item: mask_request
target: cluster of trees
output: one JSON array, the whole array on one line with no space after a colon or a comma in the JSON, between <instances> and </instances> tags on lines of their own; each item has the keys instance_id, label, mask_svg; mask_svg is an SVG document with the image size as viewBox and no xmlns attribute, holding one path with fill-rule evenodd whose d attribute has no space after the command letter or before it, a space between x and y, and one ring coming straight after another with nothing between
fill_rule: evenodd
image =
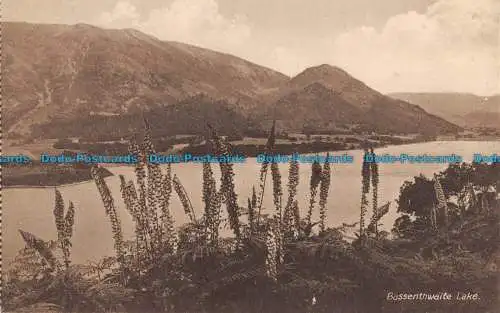
<instances>
[{"instance_id":1,"label":"cluster of trees","mask_svg":"<svg viewBox=\"0 0 500 313\"><path fill-rule=\"evenodd\" d=\"M67 211L61 197L57 194L54 214L58 235L57 241L45 241L25 231L20 232L27 246L19 255L4 281L4 306L8 311L26 307L35 312L41 307L52 307L64 312L265 312L363 312L492 312L498 305L496 291L497 273L488 267L499 241L499 202L489 193L498 191L498 166L462 165L452 166L432 180L422 177L404 184L398 203L402 217L395 222L393 239L380 229L380 221L391 204L378 205L379 171L377 164L364 163L362 169L360 223L327 228L328 199L343 196L330 191L332 171L329 164L312 163L309 180L310 192L306 204L296 198L299 179L299 163L290 163L287 184L283 184L279 167L274 163L263 163L259 175L259 182L242 207L234 187L234 171L231 163L219 163L220 183L219 188L211 164L203 164L203 209L195 210L181 182L169 166L165 171L157 165L145 163L145 155L154 152L150 131L146 128L143 145L132 144L130 148L141 160L136 166L136 180L127 181L121 176L121 196L135 223L135 240L125 241L112 194L96 168L91 171L111 224L116 253L96 264L71 264L72 221L79 213L70 202ZM391 302L386 300L387 292L443 291L443 288L452 291L465 289L480 293L481 300L473 302ZM217 156L231 153L228 143L211 130L206 149ZM173 196L177 196L190 222L177 228L171 211L178 209L171 204ZM273 208L263 208L264 191L269 180L273 193ZM266 146L268 153L275 149L274 126ZM228 238L220 237L220 229L227 224L233 235ZM356 230L356 238L350 241L347 234ZM462 197L466 192L475 196Z\"/></svg>"},{"instance_id":2,"label":"cluster of trees","mask_svg":"<svg viewBox=\"0 0 500 313\"><path fill-rule=\"evenodd\" d=\"M393 231L399 238L421 238L431 235L433 231L428 226L432 221L433 212L439 206L446 208L446 212L442 212L441 216L436 216L439 222L452 225L470 217L489 212L499 205L497 200L500 183L500 163L494 163L488 164L482 163L460 164L450 164L448 168L431 179L422 175L415 177L413 181L406 181L401 187L398 202L398 211L402 215L396 220ZM436 186L439 190L441 186L445 202L440 204L436 191Z\"/></svg>"}]
</instances>

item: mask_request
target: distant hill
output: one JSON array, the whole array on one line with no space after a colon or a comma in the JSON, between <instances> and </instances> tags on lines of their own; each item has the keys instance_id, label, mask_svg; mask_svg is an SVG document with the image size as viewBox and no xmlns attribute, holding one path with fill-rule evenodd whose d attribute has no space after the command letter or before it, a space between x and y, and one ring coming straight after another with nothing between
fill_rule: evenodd
<instances>
[{"instance_id":1,"label":"distant hill","mask_svg":"<svg viewBox=\"0 0 500 313\"><path fill-rule=\"evenodd\" d=\"M481 97L473 94L453 93L394 93L388 95L394 98L404 100L418 105L431 113L464 127L492 127L500 129L500 95L485 97Z\"/></svg>"},{"instance_id":2,"label":"distant hill","mask_svg":"<svg viewBox=\"0 0 500 313\"><path fill-rule=\"evenodd\" d=\"M361 81L353 77L345 71L340 68L326 64L308 68L291 79L287 85L288 89L299 90L304 88L314 83L318 83L329 89L333 90L342 96L341 97L350 103L362 108L369 108L371 103L378 100L382 95L369 87Z\"/></svg>"},{"instance_id":3,"label":"distant hill","mask_svg":"<svg viewBox=\"0 0 500 313\"><path fill-rule=\"evenodd\" d=\"M289 128L305 128L331 129L341 127L355 127L359 129L384 133L418 133L433 134L455 132L459 130L457 126L428 113L416 105L403 101L393 99L378 92L350 75L342 69L324 64L319 66L308 68L291 79L275 96L276 106L269 109L267 116L275 114L277 119L282 121Z\"/></svg>"},{"instance_id":4,"label":"distant hill","mask_svg":"<svg viewBox=\"0 0 500 313\"><path fill-rule=\"evenodd\" d=\"M145 115L153 120L160 133L203 133L206 122L211 122L230 134L243 134L262 130L274 116L286 130L301 129L305 126L319 130L342 127L363 129L368 131L404 133L445 133L458 131L459 127L427 113L414 105L382 95L339 68L327 65L309 68L293 78L234 56L176 42L162 41L132 29L110 30L83 24L73 25L58 25L5 22L3 26L3 102L4 125L9 137L33 138L90 137L98 138L124 136L134 132Z\"/></svg>"}]
</instances>

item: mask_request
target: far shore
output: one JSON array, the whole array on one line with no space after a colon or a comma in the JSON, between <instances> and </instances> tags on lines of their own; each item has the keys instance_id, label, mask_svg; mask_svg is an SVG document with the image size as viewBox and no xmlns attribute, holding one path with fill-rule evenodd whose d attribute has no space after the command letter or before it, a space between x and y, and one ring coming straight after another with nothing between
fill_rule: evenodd
<instances>
[{"instance_id":1,"label":"far shore","mask_svg":"<svg viewBox=\"0 0 500 313\"><path fill-rule=\"evenodd\" d=\"M33 188L38 189L44 188L45 189L53 188L68 187L80 185L85 184L92 182L92 179L86 179L86 180L71 182L55 185L54 184L48 185L31 185L27 184L13 185L5 185L1 187L8 189L29 189ZM468 140L464 139L460 140L451 140L441 139L436 141L418 142L397 144L381 145L376 148L385 148L393 146L411 146L420 144L425 143L434 143L456 141L470 142L471 141L480 141L482 142L490 140L474 140L472 139ZM318 152L302 153L308 155L331 152L340 153L347 153L355 151L359 151L362 149L345 149L331 150ZM126 166L132 166L134 165L122 164L100 164L102 168L108 169L109 177L114 176L114 175L109 169L114 168ZM171 151L169 152L159 152L159 154L176 153L176 152ZM248 159L255 159L255 157L253 156L248 157ZM280 153L283 155L287 155L289 153Z\"/></svg>"},{"instance_id":2,"label":"far shore","mask_svg":"<svg viewBox=\"0 0 500 313\"><path fill-rule=\"evenodd\" d=\"M2 186L3 189L48 189L52 188L69 187L73 186L82 185L90 182L93 180L84 180L86 181L81 181L72 183L68 183L59 185L20 185Z\"/></svg>"}]
</instances>

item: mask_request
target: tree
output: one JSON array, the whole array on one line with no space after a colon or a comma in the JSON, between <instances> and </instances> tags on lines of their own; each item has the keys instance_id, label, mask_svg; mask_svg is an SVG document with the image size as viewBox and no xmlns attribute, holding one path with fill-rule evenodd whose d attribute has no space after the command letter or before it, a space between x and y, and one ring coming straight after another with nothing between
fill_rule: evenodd
<instances>
[{"instance_id":1,"label":"tree","mask_svg":"<svg viewBox=\"0 0 500 313\"><path fill-rule=\"evenodd\" d=\"M414 182L409 181L405 181L401 187L399 197L397 201L398 205L398 212L405 214L414 215L417 217L427 216L429 210L434 204L437 201L434 192L434 186L432 181L423 175L414 177Z\"/></svg>"},{"instance_id":2,"label":"tree","mask_svg":"<svg viewBox=\"0 0 500 313\"><path fill-rule=\"evenodd\" d=\"M449 167L436 176L441 183L449 210L450 223L476 212L481 212L488 210L496 204L496 195L500 179L500 167L498 163L488 164L474 163L470 164L464 163L460 164L450 164ZM400 189L400 194L398 200L398 212L403 215L395 221L393 232L398 237L408 237L429 233L430 218L434 205L438 202L435 194L434 181L424 176L425 175L415 176L413 181L406 181Z\"/></svg>"}]
</instances>

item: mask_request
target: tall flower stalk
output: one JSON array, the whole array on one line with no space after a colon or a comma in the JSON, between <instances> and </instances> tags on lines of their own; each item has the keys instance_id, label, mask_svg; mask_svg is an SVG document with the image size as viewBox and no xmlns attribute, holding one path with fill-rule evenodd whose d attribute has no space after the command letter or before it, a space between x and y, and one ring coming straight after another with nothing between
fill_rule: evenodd
<instances>
[{"instance_id":1,"label":"tall flower stalk","mask_svg":"<svg viewBox=\"0 0 500 313\"><path fill-rule=\"evenodd\" d=\"M129 151L137 160L135 167L137 190L133 181L125 182L124 178L121 178L121 193L128 211L132 216L135 223L136 241L136 250L141 251L140 255L145 255L150 262L167 252L172 252L176 250L177 244L177 234L174 227L174 222L169 208L171 195L173 190L173 181L171 171L171 164L167 165L166 174L163 174L159 164L152 162L148 162L150 155L156 153L152 140L152 136L150 126L145 120L145 132L143 142L140 146L133 139L129 145ZM183 188L181 188L181 195L182 197Z\"/></svg>"},{"instance_id":2,"label":"tall flower stalk","mask_svg":"<svg viewBox=\"0 0 500 313\"><path fill-rule=\"evenodd\" d=\"M329 156L328 153L322 170L320 186L319 205L320 220L319 223L320 231L323 232L325 231L326 219L326 206L328 198L329 191L331 178L331 170L329 160Z\"/></svg>"},{"instance_id":3,"label":"tall flower stalk","mask_svg":"<svg viewBox=\"0 0 500 313\"><path fill-rule=\"evenodd\" d=\"M277 162L271 162L271 170L273 185L273 197L275 208L274 218L276 243L277 254L278 262L279 264L283 263L284 258L283 243L283 236L282 213L282 194L283 196L281 181L281 176Z\"/></svg>"},{"instance_id":4,"label":"tall flower stalk","mask_svg":"<svg viewBox=\"0 0 500 313\"><path fill-rule=\"evenodd\" d=\"M151 254L155 249L153 241L153 231L151 222L153 218L147 208L147 189L146 180L147 176L146 171L146 165L147 159L145 150L140 147L133 139L129 145L129 152L138 159L135 165L135 172L137 188L131 187L137 201L136 212L140 218L139 222L141 231L143 235L144 239L143 243L146 250Z\"/></svg>"},{"instance_id":5,"label":"tall flower stalk","mask_svg":"<svg viewBox=\"0 0 500 313\"><path fill-rule=\"evenodd\" d=\"M289 165L288 184L287 183L288 191L288 197L284 212L283 218L283 222L284 234L287 238L294 238L298 235L300 224L300 213L295 211L295 199L297 194L297 190L299 182L299 165L298 161L294 158L292 158ZM296 216L294 215L299 214Z\"/></svg>"},{"instance_id":6,"label":"tall flower stalk","mask_svg":"<svg viewBox=\"0 0 500 313\"><path fill-rule=\"evenodd\" d=\"M272 279L273 281L277 281L278 271L278 265L277 261L278 257L277 234L276 230L277 226L273 221L267 226L266 241L266 246L267 250L265 262L266 273L268 277Z\"/></svg>"},{"instance_id":7,"label":"tall flower stalk","mask_svg":"<svg viewBox=\"0 0 500 313\"><path fill-rule=\"evenodd\" d=\"M448 226L448 209L445 195L441 184L439 180L439 178L435 173L434 178L434 188L437 201L437 207L442 213L442 218L444 226Z\"/></svg>"},{"instance_id":8,"label":"tall flower stalk","mask_svg":"<svg viewBox=\"0 0 500 313\"><path fill-rule=\"evenodd\" d=\"M210 163L206 162L203 165L203 195L202 197L205 207L204 213L205 229L206 238L212 246L216 246L218 243L219 229L221 217L220 216L220 194L217 192L216 183Z\"/></svg>"},{"instance_id":9,"label":"tall flower stalk","mask_svg":"<svg viewBox=\"0 0 500 313\"><path fill-rule=\"evenodd\" d=\"M269 169L269 162L265 158L261 165L259 177L259 188L258 203L257 205L258 209L257 222L257 226L261 225L260 224L260 219L263 202L267 177L268 167ZM276 121L274 119L266 144L265 155L269 155L274 152L275 144Z\"/></svg>"},{"instance_id":10,"label":"tall flower stalk","mask_svg":"<svg viewBox=\"0 0 500 313\"><path fill-rule=\"evenodd\" d=\"M98 167L95 166L91 168L91 174L101 196L102 201L104 205L106 215L109 217L111 224L114 242L114 246L117 257L118 262L123 266L124 260L124 252L123 235L120 221L115 207L114 200L108 187L98 170Z\"/></svg>"},{"instance_id":11,"label":"tall flower stalk","mask_svg":"<svg viewBox=\"0 0 500 313\"><path fill-rule=\"evenodd\" d=\"M167 248L171 251L175 251L177 244L177 234L174 225L174 221L170 209L170 201L173 188L172 184L172 173L171 164L169 163L166 170L166 174L162 176L162 182L161 189L163 197L163 202L161 206L161 214L160 218L162 226L162 241L167 244Z\"/></svg>"},{"instance_id":12,"label":"tall flower stalk","mask_svg":"<svg viewBox=\"0 0 500 313\"><path fill-rule=\"evenodd\" d=\"M74 205L70 200L69 205L67 210L66 210L63 198L59 190L55 188L55 201L53 213L57 232L57 242L58 246L62 251L64 264L66 269L68 269L70 265L70 256L71 238L73 234L73 230L75 211Z\"/></svg>"},{"instance_id":13,"label":"tall flower stalk","mask_svg":"<svg viewBox=\"0 0 500 313\"><path fill-rule=\"evenodd\" d=\"M53 213L57 232L58 236L58 240L60 243L63 242L64 237L63 233L64 225L64 214L65 208L63 199L61 194L59 190L55 188L55 201Z\"/></svg>"},{"instance_id":14,"label":"tall flower stalk","mask_svg":"<svg viewBox=\"0 0 500 313\"><path fill-rule=\"evenodd\" d=\"M220 162L221 178L221 196L226 206L226 209L228 214L229 224L236 238L237 246L241 243L242 235L241 237L240 220L239 221L240 211L237 202L237 195L235 191L234 178L234 173L233 164L229 162ZM218 136L215 130L209 126L211 132L210 137L213 143L213 147L215 148L215 154L218 156L229 156L229 151L228 144L222 138Z\"/></svg>"},{"instance_id":15,"label":"tall flower stalk","mask_svg":"<svg viewBox=\"0 0 500 313\"><path fill-rule=\"evenodd\" d=\"M145 129L142 151L143 151L142 155L146 156L147 180L146 194L147 196L147 205L146 212L147 210L152 230L152 239L155 246L161 246L162 236L161 225L159 216L164 200L164 194L162 188L163 182L161 169L159 164L153 162L149 162L149 157L156 153L153 143L151 127L148 122L144 119Z\"/></svg>"},{"instance_id":16,"label":"tall flower stalk","mask_svg":"<svg viewBox=\"0 0 500 313\"><path fill-rule=\"evenodd\" d=\"M136 245L134 248L135 255L138 265L140 265L144 256L149 254L146 238L143 215L141 213L137 197L137 194L134 185L132 181L126 182L124 176L120 174L120 188L122 196L123 201L127 210L130 214L135 224Z\"/></svg>"},{"instance_id":17,"label":"tall flower stalk","mask_svg":"<svg viewBox=\"0 0 500 313\"><path fill-rule=\"evenodd\" d=\"M196 218L195 214L194 209L187 193L179 178L175 175L174 174L173 182L173 186L179 198L184 209L185 213L189 218L192 223L196 223Z\"/></svg>"},{"instance_id":18,"label":"tall flower stalk","mask_svg":"<svg viewBox=\"0 0 500 313\"><path fill-rule=\"evenodd\" d=\"M256 216L257 212L256 209L257 201L257 197L255 187L252 187L252 194L251 198L248 199L248 222L251 235L255 232L256 228Z\"/></svg>"},{"instance_id":19,"label":"tall flower stalk","mask_svg":"<svg viewBox=\"0 0 500 313\"><path fill-rule=\"evenodd\" d=\"M69 268L71 262L70 257L71 238L73 234L73 228L75 220L75 209L74 204L70 201L64 220L63 237L63 242L62 246L64 261L66 268Z\"/></svg>"},{"instance_id":20,"label":"tall flower stalk","mask_svg":"<svg viewBox=\"0 0 500 313\"><path fill-rule=\"evenodd\" d=\"M368 200L367 196L370 190L370 175L371 177L370 164L371 162L368 161L370 153L365 148L364 153L361 175L362 173L362 187L361 194L360 217L360 227L359 234L361 239L365 234L365 219L367 211L368 204Z\"/></svg>"},{"instance_id":21,"label":"tall flower stalk","mask_svg":"<svg viewBox=\"0 0 500 313\"><path fill-rule=\"evenodd\" d=\"M378 194L379 176L379 172L378 163L376 163L374 158L373 162L371 162L370 167L371 172L372 194L372 216L377 217L379 216L378 207ZM378 223L374 223L374 231L377 237L378 237ZM372 148L370 152L373 157L375 156L373 148Z\"/></svg>"},{"instance_id":22,"label":"tall flower stalk","mask_svg":"<svg viewBox=\"0 0 500 313\"><path fill-rule=\"evenodd\" d=\"M310 189L309 208L306 217L306 225L307 229L306 233L310 233L312 230L312 215L316 201L317 191L318 193L318 188L321 182L323 169L320 164L315 160L312 165L311 177L310 182Z\"/></svg>"},{"instance_id":23,"label":"tall flower stalk","mask_svg":"<svg viewBox=\"0 0 500 313\"><path fill-rule=\"evenodd\" d=\"M282 194L283 196L281 181L281 176L278 165L276 162L272 162L271 166L271 170L273 185L273 200L275 207L275 216L279 225L281 224L282 216Z\"/></svg>"}]
</instances>

